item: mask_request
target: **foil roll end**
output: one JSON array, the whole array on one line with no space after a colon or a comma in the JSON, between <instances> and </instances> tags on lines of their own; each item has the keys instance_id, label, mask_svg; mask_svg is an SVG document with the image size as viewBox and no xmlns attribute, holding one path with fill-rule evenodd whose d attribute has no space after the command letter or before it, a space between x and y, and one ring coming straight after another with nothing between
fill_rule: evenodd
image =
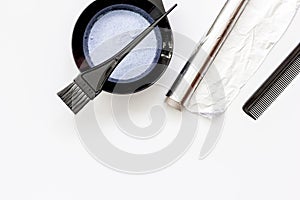
<instances>
[{"instance_id":1,"label":"foil roll end","mask_svg":"<svg viewBox=\"0 0 300 200\"><path fill-rule=\"evenodd\" d=\"M167 97L165 101L166 104L171 107L179 111L182 111L184 106L183 105L183 104L178 101L175 100L170 97Z\"/></svg>"}]
</instances>

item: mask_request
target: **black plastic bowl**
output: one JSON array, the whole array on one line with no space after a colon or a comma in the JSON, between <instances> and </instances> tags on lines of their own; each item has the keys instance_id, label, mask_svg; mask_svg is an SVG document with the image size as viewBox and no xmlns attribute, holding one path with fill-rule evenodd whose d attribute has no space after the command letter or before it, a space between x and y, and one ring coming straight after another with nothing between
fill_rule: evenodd
<instances>
[{"instance_id":1,"label":"black plastic bowl","mask_svg":"<svg viewBox=\"0 0 300 200\"><path fill-rule=\"evenodd\" d=\"M148 0L97 0L88 6L83 12L76 23L73 34L72 44L73 54L76 64L81 72L85 71L93 67L85 53L86 34L91 28L91 24L97 15L112 9L127 9L134 12L137 12L143 16L150 23L151 23L161 16L166 11L163 9L158 7ZM115 94L130 94L142 91L152 85L163 75L171 60L173 51L173 36L169 22L167 18L166 18L160 22L157 29L160 33L160 41L159 39L161 49L158 49L158 55L154 61L154 66L152 67L140 77L126 81L120 81L110 78L104 86L103 90ZM144 58L135 58L139 60Z\"/></svg>"}]
</instances>

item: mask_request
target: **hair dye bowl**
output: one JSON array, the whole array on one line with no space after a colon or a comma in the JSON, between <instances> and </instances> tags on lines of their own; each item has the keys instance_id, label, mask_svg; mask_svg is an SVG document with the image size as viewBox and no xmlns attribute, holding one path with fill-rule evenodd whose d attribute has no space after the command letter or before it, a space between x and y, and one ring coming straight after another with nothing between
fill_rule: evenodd
<instances>
[{"instance_id":1,"label":"hair dye bowl","mask_svg":"<svg viewBox=\"0 0 300 200\"><path fill-rule=\"evenodd\" d=\"M119 0L113 1L95 1L83 12L76 25L73 36L73 52L76 63L80 70L84 71L97 65L103 62L117 53L121 50L146 28L154 22L164 11L156 7L148 1L139 2L133 1L126 1L126 5ZM166 18L132 51L126 57L118 66L112 74L104 87L104 90L113 93L124 94L128 94L137 92L147 88L156 82L162 75L166 69L172 56L173 44L173 39L169 24Z\"/></svg>"}]
</instances>

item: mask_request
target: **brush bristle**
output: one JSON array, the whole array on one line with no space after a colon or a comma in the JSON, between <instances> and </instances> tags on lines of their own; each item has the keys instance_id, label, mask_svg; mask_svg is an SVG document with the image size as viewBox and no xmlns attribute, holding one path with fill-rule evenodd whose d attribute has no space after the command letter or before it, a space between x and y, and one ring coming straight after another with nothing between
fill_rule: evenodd
<instances>
[{"instance_id":1,"label":"brush bristle","mask_svg":"<svg viewBox=\"0 0 300 200\"><path fill-rule=\"evenodd\" d=\"M67 106L71 109L74 114L77 114L90 100L86 94L79 88L75 82L72 83L60 92L59 91L58 95Z\"/></svg>"}]
</instances>

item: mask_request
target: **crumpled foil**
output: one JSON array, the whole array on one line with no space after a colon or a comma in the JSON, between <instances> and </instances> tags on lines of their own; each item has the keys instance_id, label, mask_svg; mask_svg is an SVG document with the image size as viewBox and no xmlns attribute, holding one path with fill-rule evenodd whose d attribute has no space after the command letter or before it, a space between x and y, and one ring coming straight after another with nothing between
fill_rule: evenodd
<instances>
[{"instance_id":1,"label":"crumpled foil","mask_svg":"<svg viewBox=\"0 0 300 200\"><path fill-rule=\"evenodd\" d=\"M213 66L208 72L205 78L205 84L200 84L191 100L186 108L190 111L207 117L211 117L225 112L226 110L237 96L242 88L255 73L263 63L265 59L275 45L280 39L286 31L294 17L300 4L300 0L250 0L250 1L244 12L220 51L214 62Z\"/></svg>"}]
</instances>

